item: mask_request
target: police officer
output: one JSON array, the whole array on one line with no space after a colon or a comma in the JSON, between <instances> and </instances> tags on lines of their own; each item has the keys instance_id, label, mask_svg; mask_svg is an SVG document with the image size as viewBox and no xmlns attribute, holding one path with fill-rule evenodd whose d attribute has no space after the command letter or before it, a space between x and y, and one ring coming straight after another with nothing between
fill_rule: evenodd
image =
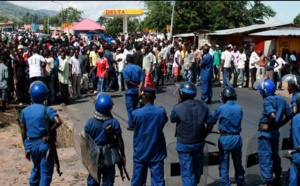
<instances>
[{"instance_id":1,"label":"police officer","mask_svg":"<svg viewBox=\"0 0 300 186\"><path fill-rule=\"evenodd\" d=\"M151 174L151 185L160 186L165 186L164 173L164 160L167 156L166 149L166 143L163 131L163 129L168 120L166 113L166 111L163 107L155 106L154 101L156 98L156 94L155 96L156 89L149 87L145 87L147 88L143 88L142 97L144 106L132 112L130 126L135 128L133 140L133 144L134 150L133 157L134 163L132 180L131 185L134 186L141 186L146 185L147 169L150 168Z\"/></svg>"},{"instance_id":2,"label":"police officer","mask_svg":"<svg viewBox=\"0 0 300 186\"><path fill-rule=\"evenodd\" d=\"M263 107L262 116L259 121L258 140L258 150L259 164L263 180L265 181L267 185L281 185L281 172L282 170L281 165L281 161L278 153L279 149L279 133L278 129L289 121L293 115L292 111L288 104L283 97L275 94L276 88L274 82L268 79L263 79L255 82L254 87L259 91L263 98ZM273 173L275 173L275 178L273 177Z\"/></svg>"},{"instance_id":3,"label":"police officer","mask_svg":"<svg viewBox=\"0 0 300 186\"><path fill-rule=\"evenodd\" d=\"M209 53L209 48L208 46L204 46L203 50L204 56L200 64L199 65L201 69L201 75L200 73L201 79L201 100L204 101L207 97L207 102L205 103L209 104L211 103L212 95L213 97L212 87L213 69L213 59L211 55Z\"/></svg>"},{"instance_id":4,"label":"police officer","mask_svg":"<svg viewBox=\"0 0 300 186\"><path fill-rule=\"evenodd\" d=\"M287 82L288 86L287 85L287 89L290 95L291 93L292 95L291 102L291 106L294 114L296 114L298 113L298 109L296 101L297 101L297 98L300 92L300 76L297 76L292 74L288 74L282 77L283 82L284 81Z\"/></svg>"},{"instance_id":5,"label":"police officer","mask_svg":"<svg viewBox=\"0 0 300 186\"><path fill-rule=\"evenodd\" d=\"M96 97L94 117L90 118L87 122L84 131L90 136L97 146L104 146L113 143L107 134L105 130L110 124L113 130L116 135L118 143L118 146L120 150L122 160L125 165L126 161L124 150L124 145L122 135L121 136L122 131L119 122L112 116L111 111L113 107L113 102L111 97L107 94L101 93ZM115 174L115 165L111 166L105 166L100 170L102 178L102 186L113 186L114 182ZM96 182L90 174L87 180L87 186L99 186L99 183Z\"/></svg>"},{"instance_id":6,"label":"police officer","mask_svg":"<svg viewBox=\"0 0 300 186\"><path fill-rule=\"evenodd\" d=\"M123 71L123 75L125 84L125 100L128 118L128 123L129 125L128 130L134 130L134 128L130 127L132 124L130 120L130 117L133 110L136 109L138 101L138 97L141 93L143 87L143 83L145 78L143 70L137 65L133 64L134 59L133 55L128 54L126 57L126 66Z\"/></svg>"},{"instance_id":7,"label":"police officer","mask_svg":"<svg viewBox=\"0 0 300 186\"><path fill-rule=\"evenodd\" d=\"M178 152L179 159L183 186L195 186L200 182L200 178L202 173L203 157L203 150L205 143L205 138L208 133L207 133L205 124L211 116L211 112L208 107L205 103L198 100L194 100L197 93L197 89L195 85L191 82L183 82L179 88L179 93L178 104L174 106L172 111L170 117L171 122L177 124L176 128L177 144L176 149Z\"/></svg>"},{"instance_id":8,"label":"police officer","mask_svg":"<svg viewBox=\"0 0 300 186\"><path fill-rule=\"evenodd\" d=\"M291 94L292 94L291 103L291 108L293 112L293 115L296 115L298 112L297 99L300 92L300 76L297 76L292 74L288 74L282 77L282 81L283 81L287 82L288 86L287 85L287 89L290 95ZM292 147L293 145L293 139L291 135L292 135L292 131L290 134L291 144Z\"/></svg>"},{"instance_id":9,"label":"police officer","mask_svg":"<svg viewBox=\"0 0 300 186\"><path fill-rule=\"evenodd\" d=\"M297 112L295 116L293 117L292 122L292 138L294 143L293 144L293 148L295 151L296 152L292 153L292 164L290 170L290 181L289 185L292 186L299 185L300 183L300 141L300 137L299 133L300 129L300 112L298 109ZM296 102L298 108L300 105L300 96L298 95L296 99Z\"/></svg>"},{"instance_id":10,"label":"police officer","mask_svg":"<svg viewBox=\"0 0 300 186\"><path fill-rule=\"evenodd\" d=\"M220 185L229 186L231 185L228 174L230 154L232 155L233 162L235 171L235 179L238 185L243 185L244 179L244 175L245 171L242 165L242 137L240 136L241 128L241 124L243 116L243 112L241 106L236 103L237 96L234 87L228 86L223 88L220 96L222 100L223 104L218 107L214 113L212 118L208 120L208 124L215 124L219 119L219 124L218 128L220 135L218 142L218 146L220 154L220 164L219 169L220 181Z\"/></svg>"},{"instance_id":11,"label":"police officer","mask_svg":"<svg viewBox=\"0 0 300 186\"><path fill-rule=\"evenodd\" d=\"M54 132L61 125L61 121L58 115L55 110L50 107L47 107L42 103L46 100L48 91L47 86L43 82L39 81L34 81L31 85L29 89L31 97L33 104L23 109L20 115L20 124L21 132L25 150L25 156L28 161L32 161L34 166L31 172L31 175L29 179L30 186L39 186L37 185L49 186L52 180L53 170L54 167L53 154L49 153L48 158L46 158L49 148L49 145L46 141L46 136L48 135L47 128L50 123L46 123L45 116L46 113L49 120L53 121L53 125L48 127L50 127L50 132Z\"/></svg>"}]
</instances>

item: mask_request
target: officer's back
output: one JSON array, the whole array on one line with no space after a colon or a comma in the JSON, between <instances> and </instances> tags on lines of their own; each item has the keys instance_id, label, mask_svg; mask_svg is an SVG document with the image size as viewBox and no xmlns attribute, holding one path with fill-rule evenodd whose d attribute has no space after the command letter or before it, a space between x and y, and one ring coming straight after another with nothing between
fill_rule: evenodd
<instances>
[{"instance_id":1,"label":"officer's back","mask_svg":"<svg viewBox=\"0 0 300 186\"><path fill-rule=\"evenodd\" d=\"M135 124L134 141L134 149L138 149L140 150L135 152L134 158L139 160L142 162L151 161L159 159L164 159L166 155L166 144L164 135L163 130L164 126L168 120L166 116L166 112L164 108L151 104L147 104L143 107L135 110L132 115L132 120Z\"/></svg>"}]
</instances>

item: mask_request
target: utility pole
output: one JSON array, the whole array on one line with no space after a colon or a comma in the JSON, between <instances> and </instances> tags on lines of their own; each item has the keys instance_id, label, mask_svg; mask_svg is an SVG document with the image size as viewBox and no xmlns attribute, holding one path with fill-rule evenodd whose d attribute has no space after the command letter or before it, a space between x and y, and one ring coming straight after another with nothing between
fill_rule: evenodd
<instances>
[{"instance_id":1,"label":"utility pole","mask_svg":"<svg viewBox=\"0 0 300 186\"><path fill-rule=\"evenodd\" d=\"M171 23L169 37L170 40L172 38L173 28L173 24L174 14L176 1L173 1L172 3L173 7L172 10Z\"/></svg>"}]
</instances>

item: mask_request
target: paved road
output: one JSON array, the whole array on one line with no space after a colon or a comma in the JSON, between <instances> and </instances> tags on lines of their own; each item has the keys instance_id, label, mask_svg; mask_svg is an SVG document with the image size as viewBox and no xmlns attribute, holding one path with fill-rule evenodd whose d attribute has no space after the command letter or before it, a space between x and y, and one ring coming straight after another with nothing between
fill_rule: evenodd
<instances>
[{"instance_id":1,"label":"paved road","mask_svg":"<svg viewBox=\"0 0 300 186\"><path fill-rule=\"evenodd\" d=\"M237 89L237 96L238 94L237 102L242 106L244 115L242 125L242 130L241 134L243 138L243 163L245 160L247 145L251 136L255 135L257 130L257 126L262 109L262 99L259 92L250 90L246 88L241 89ZM132 144L133 132L126 130L127 126L127 114L125 104L124 92L114 92L109 94L113 97L114 107L112 111L115 118L119 120L123 132L123 136L125 144L127 160L127 168L130 174L132 173L133 164L132 163L132 155L133 151ZM78 126L84 126L86 121L93 116L94 107L93 105L95 96L91 96L84 100L78 100L75 104L68 106L69 112ZM166 85L158 89L157 99L155 101L155 105L163 106L166 110L169 117L173 107L177 102L178 94L174 95L176 88L174 85ZM210 166L209 168L207 180L207 185L213 186L219 184L218 166ZM164 129L164 133L168 144L177 140L174 136L175 130L175 125L168 122ZM213 96L212 103L209 107L213 113L220 103L221 104L219 96L222 89L221 87L214 87L213 90L214 95ZM206 139L217 144L218 134L210 134ZM216 146L207 145L210 152L218 151ZM232 164L231 163L230 172L230 176L234 183L234 173ZM197 99L200 99L200 87L198 87L198 92ZM148 173L148 185L149 181L150 174ZM217 130L217 124L214 129Z\"/></svg>"}]
</instances>

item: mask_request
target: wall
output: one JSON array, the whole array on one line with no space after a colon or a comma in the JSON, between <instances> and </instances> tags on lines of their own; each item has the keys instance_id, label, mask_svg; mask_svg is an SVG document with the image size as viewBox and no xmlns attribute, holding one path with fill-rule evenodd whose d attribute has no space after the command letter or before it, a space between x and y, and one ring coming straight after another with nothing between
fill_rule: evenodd
<instances>
[{"instance_id":1,"label":"wall","mask_svg":"<svg viewBox=\"0 0 300 186\"><path fill-rule=\"evenodd\" d=\"M289 36L282 36L278 37L276 45L276 49L279 53L279 56L283 55L282 54L282 50L283 48L288 49L289 49L290 53L291 52L295 50L298 53L300 53L300 37L298 36L293 36L295 37Z\"/></svg>"}]
</instances>

